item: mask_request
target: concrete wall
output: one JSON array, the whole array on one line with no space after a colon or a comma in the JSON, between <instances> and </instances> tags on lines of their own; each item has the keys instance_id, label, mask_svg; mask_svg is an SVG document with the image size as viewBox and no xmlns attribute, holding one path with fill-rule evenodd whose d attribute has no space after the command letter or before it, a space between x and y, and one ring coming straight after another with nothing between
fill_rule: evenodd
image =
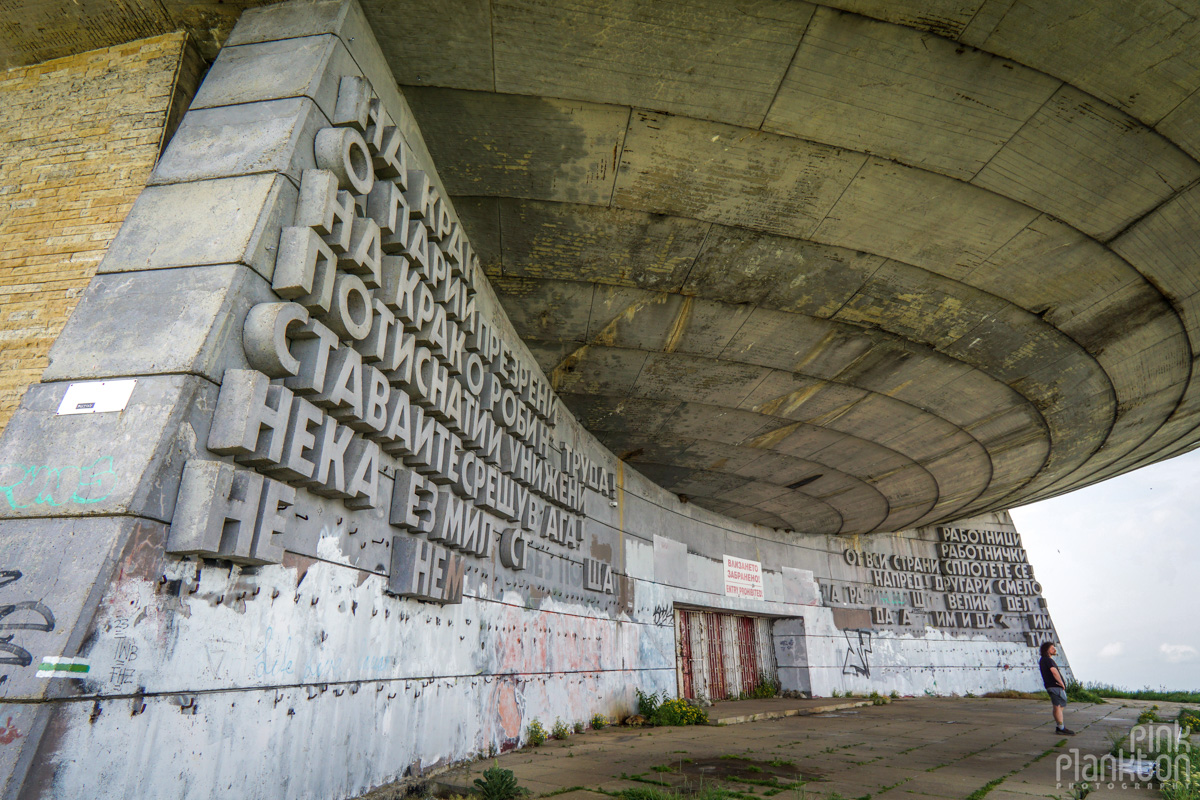
<instances>
[{"instance_id":1,"label":"concrete wall","mask_svg":"<svg viewBox=\"0 0 1200 800\"><path fill-rule=\"evenodd\" d=\"M38 380L47 363L47 354L148 177L158 155L184 45L184 34L168 34L0 73L0 143L0 273L0 430L6 425L27 385Z\"/></svg>"},{"instance_id":2,"label":"concrete wall","mask_svg":"<svg viewBox=\"0 0 1200 800\"><path fill-rule=\"evenodd\" d=\"M284 246L292 229L321 227L306 214L312 170L340 168L320 147L324 132L356 128L355 100L377 100L405 141L410 170L424 170L438 187L435 167L357 4L325 1L248 11L222 52L53 350L44 382L30 389L0 442L0 462L45 465L0 492L0 595L9 637L0 640L0 768L6 797L350 797L373 786L523 743L529 722L623 715L633 707L635 689L676 692L674 606L683 604L777 617L777 645L786 685L828 695L834 690L950 693L1038 684L1021 614L994 628L1002 601L989 589L984 627L933 626L920 614L901 623L881 611L896 594L864 594L876 579L847 552L937 558L940 532L926 530L860 540L784 531L733 521L685 502L623 466L555 401L544 463L562 466L563 452L581 453L598 468L578 472L584 514L568 499L543 496L529 520L500 510L483 490L471 494L421 454L390 448L368 464L371 444L397 445L327 396L320 417L354 426L346 470L377 481L372 489L296 478L266 451L256 422L246 448L229 444L233 431L296 386L283 356L306 349L299 319L263 338L255 315L287 296L332 325L335 315L287 286L297 253ZM447 534L423 574L417 502L396 486L411 486L477 511L496 530L473 548ZM461 273L473 296L476 318L490 323L534 382L545 381L483 278L460 249ZM762 564L762 600L729 596L723 574L725 555ZM94 379L136 380L106 411ZM553 515L580 525L580 537L557 536L542 523ZM962 523L964 528L1011 532L1006 514ZM277 379L266 397L234 394L269 373ZM342 331L337 353L368 352L367 340ZM388 373L389 385L433 409L436 403ZM337 274L370 276L370 267L346 255ZM372 298L384 298L396 262L386 260ZM526 542L524 562L502 546L501 533ZM368 226L369 201L354 214L355 225ZM371 146L383 182L388 161ZM250 502L250 486L272 500ZM440 246L454 252L448 227ZM516 470L490 473L499 483Z\"/></svg>"}]
</instances>

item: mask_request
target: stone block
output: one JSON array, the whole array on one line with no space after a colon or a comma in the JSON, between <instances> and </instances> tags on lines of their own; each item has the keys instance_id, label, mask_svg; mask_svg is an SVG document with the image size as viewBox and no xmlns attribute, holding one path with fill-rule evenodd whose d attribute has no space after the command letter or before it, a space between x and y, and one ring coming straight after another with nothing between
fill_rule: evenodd
<instances>
[{"instance_id":1,"label":"stone block","mask_svg":"<svg viewBox=\"0 0 1200 800\"><path fill-rule=\"evenodd\" d=\"M141 193L99 267L99 274L198 265L240 263L248 265L265 278L272 278L280 230L292 221L298 190L285 178L271 174L255 175L149 187Z\"/></svg>"},{"instance_id":2,"label":"stone block","mask_svg":"<svg viewBox=\"0 0 1200 800\"><path fill-rule=\"evenodd\" d=\"M191 374L139 377L126 408L120 412L59 416L55 415L69 384L65 382L39 384L29 388L0 443L0 519L54 516L62 518L129 514L167 522L171 519L182 469L187 458L211 458L203 448L217 397L217 386Z\"/></svg>"},{"instance_id":3,"label":"stone block","mask_svg":"<svg viewBox=\"0 0 1200 800\"><path fill-rule=\"evenodd\" d=\"M348 0L311 0L303 3L280 3L258 8L246 9L225 43L226 47L273 41L285 40L339 32L352 5Z\"/></svg>"},{"instance_id":4,"label":"stone block","mask_svg":"<svg viewBox=\"0 0 1200 800\"><path fill-rule=\"evenodd\" d=\"M191 105L191 110L288 98L310 97L329 120L333 118L341 76L360 74L348 51L336 36L320 35L279 41L257 43L224 48L210 69Z\"/></svg>"},{"instance_id":5,"label":"stone block","mask_svg":"<svg viewBox=\"0 0 1200 800\"><path fill-rule=\"evenodd\" d=\"M419 167L436 178L437 171L405 97L400 92L397 83L419 83L402 78L403 70L393 72L394 57L386 57L376 37L387 31L386 10L370 3L370 22L359 3L345 0L297 4L283 3L247 10L227 41L230 46L295 39L323 34L336 34L363 76L367 79L400 130L406 143L414 152ZM422 60L414 57L412 46L421 41L420 34L413 31L414 14L408 13L403 17L404 29L393 38L406 60ZM442 12L429 18L441 34L448 21L461 19L451 7L444 7ZM444 37L437 42L439 57L445 58L445 53L453 47ZM461 59L454 59L455 71L462 69ZM440 178L434 184L441 185Z\"/></svg>"},{"instance_id":6,"label":"stone block","mask_svg":"<svg viewBox=\"0 0 1200 800\"><path fill-rule=\"evenodd\" d=\"M316 168L312 143L317 131L331 124L311 99L304 97L189 111L151 175L149 184L166 184L267 172L283 173L299 185L302 170Z\"/></svg>"},{"instance_id":7,"label":"stone block","mask_svg":"<svg viewBox=\"0 0 1200 800\"><path fill-rule=\"evenodd\" d=\"M255 304L277 300L266 281L247 267L237 264L97 275L51 350L44 381L171 373L194 373L217 383L226 369L248 369L241 335L247 313ZM154 309L152 331L146 329L147 309Z\"/></svg>"}]
</instances>

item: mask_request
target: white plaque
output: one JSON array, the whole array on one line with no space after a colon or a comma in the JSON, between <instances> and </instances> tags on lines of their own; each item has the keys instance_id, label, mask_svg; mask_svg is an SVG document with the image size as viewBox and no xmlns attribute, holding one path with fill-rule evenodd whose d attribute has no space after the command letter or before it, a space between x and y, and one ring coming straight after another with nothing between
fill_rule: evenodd
<instances>
[{"instance_id":1,"label":"white plaque","mask_svg":"<svg viewBox=\"0 0 1200 800\"><path fill-rule=\"evenodd\" d=\"M66 415L100 413L125 410L137 379L124 379L122 380L93 381L70 384L57 411L57 415Z\"/></svg>"},{"instance_id":2,"label":"white plaque","mask_svg":"<svg viewBox=\"0 0 1200 800\"><path fill-rule=\"evenodd\" d=\"M765 596L763 591L762 572L760 562L725 555L725 596L747 599L764 600Z\"/></svg>"}]
</instances>

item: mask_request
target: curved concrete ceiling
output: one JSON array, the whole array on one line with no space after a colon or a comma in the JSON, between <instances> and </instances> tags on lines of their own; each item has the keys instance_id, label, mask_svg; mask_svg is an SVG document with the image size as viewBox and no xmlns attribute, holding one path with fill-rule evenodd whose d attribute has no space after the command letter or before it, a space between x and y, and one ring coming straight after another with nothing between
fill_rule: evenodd
<instances>
[{"instance_id":1,"label":"curved concrete ceiling","mask_svg":"<svg viewBox=\"0 0 1200 800\"><path fill-rule=\"evenodd\" d=\"M1190 226L1200 168L1188 109L1200 84L1196 21L1167 5L1130 12L1124 4L938 3L853 2L814 5L778 0L750 3L522 2L480 4L490 18L454 26L470 39L441 50L413 47L394 4L366 3L456 203L467 220L509 314L574 412L612 449L653 480L705 507L750 521L806 531L864 533L935 523L1053 495L1182 451L1196 442L1193 299L1199 280Z\"/></svg>"},{"instance_id":2,"label":"curved concrete ceiling","mask_svg":"<svg viewBox=\"0 0 1200 800\"><path fill-rule=\"evenodd\" d=\"M568 405L603 442L647 476L699 505L748 521L812 532L867 533L949 520L1057 494L1184 451L1200 443L1200 393L1193 366L1200 326L1200 16L1169 2L960 0L835 0L820 6L787 0L640 2L633 0L451 0L435 14L409 0L365 0L363 6L507 310ZM206 3L152 5L175 18L212 12Z\"/></svg>"}]
</instances>

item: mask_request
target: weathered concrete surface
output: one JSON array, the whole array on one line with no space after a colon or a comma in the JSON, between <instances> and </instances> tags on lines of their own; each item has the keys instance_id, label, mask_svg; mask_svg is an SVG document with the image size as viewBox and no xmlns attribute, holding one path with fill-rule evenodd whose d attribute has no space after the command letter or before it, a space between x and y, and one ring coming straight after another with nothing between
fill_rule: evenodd
<instances>
[{"instance_id":1,"label":"weathered concrete surface","mask_svg":"<svg viewBox=\"0 0 1200 800\"><path fill-rule=\"evenodd\" d=\"M252 404L225 403L222 427L211 423L219 391L252 384L304 410L301 382L271 387L243 337L249 306L270 300L281 227L331 228L297 216L297 172L323 159L313 143L331 122L342 142L371 127L348 109L390 115L407 148L413 199L423 171L444 192L428 154L436 136L466 147L445 114L423 136L355 2L300 3L249 13L222 52L189 114L55 350L53 372L31 392L0 444L0 534L22 539L10 568L38 578L0 585L16 608L66 610L22 634L22 654L0 681L20 742L2 762L9 795L218 796L236 782L257 797L340 797L526 742L529 720L617 713L633 703L634 690L681 692L677 608L703 608L777 620L762 666L775 659L784 688L828 695L834 691L961 692L1036 685L1033 644L1055 633L1007 514L965 517L966 508L996 507L1043 463L1079 465L1108 405L1071 406L1070 393L1107 396L1099 363L1037 314L979 289L965 295L977 307L954 310L953 276L831 244L802 244L801 255L827 274L854 263L843 283L811 296L791 280L756 307L681 292L707 247L744 248L787 278L791 235L748 242L737 226L632 209L608 210L631 116L610 103L526 99L524 123L487 141L503 150L540 125L548 165L506 156L476 175L509 195L463 202L469 237L497 235L479 248L500 289L532 298L509 317L483 271L470 280L476 313L506 345L487 357L502 382L542 381L578 401L582 423L550 397L557 421L545 454L555 464L569 451L589 459L577 540L530 533L524 561L492 540L459 562L461 585L406 585L391 556L400 541L468 549L448 531L421 530L402 486L448 504L464 474L398 449L378 455L378 483L358 493L303 472L266 454L284 423L208 450L210 427L231 430ZM693 175L685 201L723 215L817 214L869 156L763 133L778 159L801 150L810 157L790 175L825 187L816 206L777 181L776 210L702 193L721 183ZM219 545L174 544L180 481L187 460L217 459L241 477L213 531ZM67 384L96 376L137 379L128 407L98 414L57 415ZM1044 359L1014 351L1008 369L1032 373L1025 393L991 376L966 340L985 325L1004 343L1027 337ZM991 577L967 590L945 582L974 557L952 553L957 533L924 525L949 518L1005 547L977 557ZM743 184L772 179L744 146L691 143L723 165L747 169ZM709 122L646 112L638 137L686 139ZM740 596L726 584L726 558L761 565L761 596ZM358 389L336 402L313 389L312 400L365 436L370 423L348 410ZM486 535L502 542L531 524L482 495L468 499L507 519ZM507 98L443 91L443 111L496 101L500 127ZM342 325L341 365L380 361ZM384 375L390 385L459 425L412 380ZM367 255L339 258L341 278L376 281ZM246 489L264 476L291 493L260 506ZM455 203L429 207L418 231L455 222ZM332 196L370 241L364 204ZM59 558L78 531L91 537L76 561ZM604 244L630 227L640 231L622 251ZM449 160L447 183L470 181L471 171ZM705 271L718 287L724 256L711 253ZM915 528L869 541L837 534ZM505 254L519 254L530 269L508 275ZM77 673L53 668L60 658L79 660ZM526 236L501 237L505 225L527 226ZM567 343L545 376L535 368ZM573 280L570 265L587 265L587 280Z\"/></svg>"},{"instance_id":2,"label":"weathered concrete surface","mask_svg":"<svg viewBox=\"0 0 1200 800\"><path fill-rule=\"evenodd\" d=\"M1055 736L1047 702L1009 699L942 699L916 698L816 715L757 721L721 728L612 728L587 732L499 758L500 765L514 772L520 784L541 795L576 786L584 787L567 797L596 800L608 793L658 782L680 790L700 786L741 791L761 791L762 786L748 781L777 781L789 793L810 797L944 798L959 800L996 779L1004 781L987 795L1007 800L1062 795L1071 777L1060 780L1056 765L1077 749L1080 755L1103 755L1111 748L1110 733L1125 734L1142 708L1117 703L1068 705L1066 721L1079 735L1069 737ZM466 788L494 763L485 757L468 769L455 770L434 779L447 786ZM1128 785L1120 794L1134 797L1157 798L1158 790ZM791 706L837 702L827 699L810 701L756 701L761 705ZM718 715L744 703L724 703L707 710ZM367 796L371 800L391 800L387 788Z\"/></svg>"},{"instance_id":3,"label":"weathered concrete surface","mask_svg":"<svg viewBox=\"0 0 1200 800\"><path fill-rule=\"evenodd\" d=\"M732 6L587 2L550 8L523 0L456 0L433 15L414 3L366 0L359 9L307 1L292 8L282 29L252 18L238 28L192 106L196 109L155 173L157 183L217 178L203 196L157 195L158 216L139 206L133 218L157 226L179 202L205 204L231 224L214 242L182 241L193 260L170 251L106 269L152 269L163 263L246 263L269 279L272 253L254 247L282 222L229 216L230 207L263 190L261 174L296 176L310 157L290 145L332 113L332 74L353 62L403 114L402 128L419 157L428 155L418 122L512 320L581 415L590 404L620 405L628 431L656 428L664 383L696 391L693 369L721 378L725 390L688 398L739 411L782 372L839 384L864 399L808 416L803 386L757 401L766 453L786 456L784 419L837 430L849 450L861 439L890 448L891 397L920 409L922 423L898 449L934 478L914 496L910 482L882 494L890 509L871 526L865 513L842 515L844 533L891 529L995 510L1077 487L1186 450L1198 441L1200 392L1192 367L1198 341L1189 204L1199 178L1197 20L1163 0L1130 7L1112 0L1079 9L1064 0L1040 4L850 0ZM120 19L100 3L28 0L0 38L0 56L15 64L155 31L185 26L211 57L242 7L258 4L129 0ZM714 462L673 458L666 464L632 458L667 481L686 476L687 495L751 522L788 519L760 476L750 498ZM664 447L677 454L731 442L711 426ZM870 458L852 467L813 455L814 472L840 470L861 481L874 475ZM644 436L620 446L649 453L659 444ZM665 365L677 353L698 357L686 368ZM809 496L793 502L809 510L825 499Z\"/></svg>"}]
</instances>

